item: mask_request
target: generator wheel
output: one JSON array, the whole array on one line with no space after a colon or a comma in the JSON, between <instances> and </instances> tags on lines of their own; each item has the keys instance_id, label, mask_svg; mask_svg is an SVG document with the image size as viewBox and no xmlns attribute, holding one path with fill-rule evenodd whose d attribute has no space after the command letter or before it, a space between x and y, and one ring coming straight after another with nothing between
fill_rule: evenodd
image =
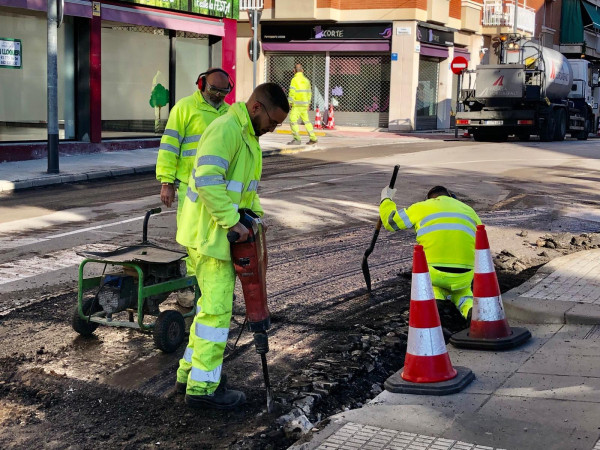
<instances>
[{"instance_id":1,"label":"generator wheel","mask_svg":"<svg viewBox=\"0 0 600 450\"><path fill-rule=\"evenodd\" d=\"M182 314L174 310L166 310L159 314L154 326L153 333L153 337L156 347L166 353L172 353L178 348L183 341L185 334L185 323Z\"/></svg>"},{"instance_id":2,"label":"generator wheel","mask_svg":"<svg viewBox=\"0 0 600 450\"><path fill-rule=\"evenodd\" d=\"M78 305L76 305L72 316L72 328L78 333L83 336L89 336L93 334L99 324L94 322L90 322L81 318L78 311ZM88 298L83 300L82 306L82 310L85 315L93 314L102 310L95 298Z\"/></svg>"}]
</instances>

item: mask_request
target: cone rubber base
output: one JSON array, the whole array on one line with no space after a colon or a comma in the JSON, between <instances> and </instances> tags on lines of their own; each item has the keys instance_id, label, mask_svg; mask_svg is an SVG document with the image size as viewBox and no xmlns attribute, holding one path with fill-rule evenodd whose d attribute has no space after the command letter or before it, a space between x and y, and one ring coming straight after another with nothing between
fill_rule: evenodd
<instances>
[{"instance_id":1,"label":"cone rubber base","mask_svg":"<svg viewBox=\"0 0 600 450\"><path fill-rule=\"evenodd\" d=\"M504 338L493 339L473 338L469 337L469 328L452 335L449 341L452 345L459 348L463 348L483 350L507 350L518 346L522 344L533 336L527 328L511 327L511 335Z\"/></svg>"},{"instance_id":2,"label":"cone rubber base","mask_svg":"<svg viewBox=\"0 0 600 450\"><path fill-rule=\"evenodd\" d=\"M421 395L430 395L439 396L457 393L466 387L469 383L475 379L475 376L471 370L467 368L458 366L453 367L458 372L454 378L442 382L426 383L416 383L404 380L401 376L403 368L387 379L384 384L386 390L393 393L399 393Z\"/></svg>"}]
</instances>

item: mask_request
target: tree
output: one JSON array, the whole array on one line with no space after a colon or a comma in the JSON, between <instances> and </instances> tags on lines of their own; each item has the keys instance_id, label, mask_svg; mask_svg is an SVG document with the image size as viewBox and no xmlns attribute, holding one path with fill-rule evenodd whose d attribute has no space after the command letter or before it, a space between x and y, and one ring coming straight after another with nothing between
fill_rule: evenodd
<instances>
[{"instance_id":1,"label":"tree","mask_svg":"<svg viewBox=\"0 0 600 450\"><path fill-rule=\"evenodd\" d=\"M155 133L160 133L160 111L162 107L166 106L169 102L169 91L162 84L158 83L154 87L152 91L149 103L151 107L155 108Z\"/></svg>"}]
</instances>

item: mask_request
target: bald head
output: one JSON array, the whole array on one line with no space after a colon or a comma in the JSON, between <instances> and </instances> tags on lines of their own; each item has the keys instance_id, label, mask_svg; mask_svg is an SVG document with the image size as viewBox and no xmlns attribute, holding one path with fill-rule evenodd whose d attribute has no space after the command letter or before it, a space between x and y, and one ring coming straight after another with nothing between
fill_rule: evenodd
<instances>
[{"instance_id":1,"label":"bald head","mask_svg":"<svg viewBox=\"0 0 600 450\"><path fill-rule=\"evenodd\" d=\"M303 72L303 68L301 64L300 63L296 63L295 66L295 70L294 68L295 73L302 72Z\"/></svg>"},{"instance_id":2,"label":"bald head","mask_svg":"<svg viewBox=\"0 0 600 450\"><path fill-rule=\"evenodd\" d=\"M207 72L215 71L210 73L206 76L206 81L212 86L218 89L227 89L229 85L229 79L225 72L223 72L221 68L214 67L207 70Z\"/></svg>"}]
</instances>

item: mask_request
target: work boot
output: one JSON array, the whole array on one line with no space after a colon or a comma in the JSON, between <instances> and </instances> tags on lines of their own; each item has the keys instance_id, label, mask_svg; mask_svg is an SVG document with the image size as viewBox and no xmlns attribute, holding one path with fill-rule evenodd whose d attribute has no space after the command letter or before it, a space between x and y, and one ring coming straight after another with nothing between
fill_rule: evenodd
<instances>
[{"instance_id":1,"label":"work boot","mask_svg":"<svg viewBox=\"0 0 600 450\"><path fill-rule=\"evenodd\" d=\"M195 306L195 294L193 290L186 289L176 293L177 300L177 304L183 308L189 309Z\"/></svg>"},{"instance_id":2,"label":"work boot","mask_svg":"<svg viewBox=\"0 0 600 450\"><path fill-rule=\"evenodd\" d=\"M299 140L293 139L293 140L287 143L287 145L301 145L301 141Z\"/></svg>"},{"instance_id":3,"label":"work boot","mask_svg":"<svg viewBox=\"0 0 600 450\"><path fill-rule=\"evenodd\" d=\"M205 408L225 410L232 409L245 403L246 397L243 392L235 390L230 390L226 388L221 389L217 389L214 393L206 395L185 395L185 401L188 406L198 409L207 409Z\"/></svg>"},{"instance_id":4,"label":"work boot","mask_svg":"<svg viewBox=\"0 0 600 450\"><path fill-rule=\"evenodd\" d=\"M316 145L318 141L316 140L309 140L307 143L307 145Z\"/></svg>"},{"instance_id":5,"label":"work boot","mask_svg":"<svg viewBox=\"0 0 600 450\"><path fill-rule=\"evenodd\" d=\"M187 384L182 382L176 381L175 388L176 394L186 394ZM226 389L227 385L227 378L226 374L222 374L220 382L217 388L217 391L220 390Z\"/></svg>"},{"instance_id":6,"label":"work boot","mask_svg":"<svg viewBox=\"0 0 600 450\"><path fill-rule=\"evenodd\" d=\"M472 316L472 307L468 312L466 320L467 324L467 328L470 328Z\"/></svg>"}]
</instances>

